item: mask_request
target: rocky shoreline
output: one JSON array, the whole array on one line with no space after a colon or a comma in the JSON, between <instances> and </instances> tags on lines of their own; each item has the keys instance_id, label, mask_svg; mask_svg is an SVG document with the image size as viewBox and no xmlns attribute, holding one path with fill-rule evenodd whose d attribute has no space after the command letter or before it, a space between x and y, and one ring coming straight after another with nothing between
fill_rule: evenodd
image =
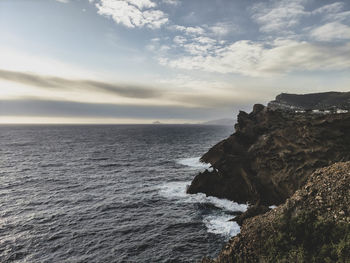
<instances>
[{"instance_id":1,"label":"rocky shoreline","mask_svg":"<svg viewBox=\"0 0 350 263\"><path fill-rule=\"evenodd\" d=\"M282 205L264 214L247 219L242 226L240 234L230 240L215 260L204 259L203 262L221 263L248 262L350 262L350 162L343 162L316 170L310 177L307 183Z\"/></svg>"},{"instance_id":2,"label":"rocky shoreline","mask_svg":"<svg viewBox=\"0 0 350 263\"><path fill-rule=\"evenodd\" d=\"M301 95L281 94L266 107L259 104L255 105L251 113L240 112L235 127L235 133L210 149L202 158L203 162L210 163L213 169L199 174L194 178L187 193L202 193L243 203L249 202L250 206L247 212L234 219L242 226L241 234L231 240L215 260L206 259L202 262L350 262L350 186L350 107L350 93L340 93L331 92L327 93ZM269 205L279 205L277 209L269 210Z\"/></svg>"}]
</instances>

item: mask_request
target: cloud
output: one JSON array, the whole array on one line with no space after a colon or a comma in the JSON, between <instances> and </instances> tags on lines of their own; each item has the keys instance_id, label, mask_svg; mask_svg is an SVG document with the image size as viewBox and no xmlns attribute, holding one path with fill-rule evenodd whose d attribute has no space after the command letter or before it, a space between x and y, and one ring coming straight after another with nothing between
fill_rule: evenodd
<instances>
[{"instance_id":1,"label":"cloud","mask_svg":"<svg viewBox=\"0 0 350 263\"><path fill-rule=\"evenodd\" d=\"M198 70L219 73L234 73L249 76L270 76L300 71L311 71L342 70L350 68L350 43L345 44L332 47L313 44L301 41L287 40L278 40L268 45L260 42L256 42L245 40L241 40L225 47L216 49L211 55L184 56L173 60L161 58L160 63L171 67L189 70Z\"/></svg>"},{"instance_id":2,"label":"cloud","mask_svg":"<svg viewBox=\"0 0 350 263\"><path fill-rule=\"evenodd\" d=\"M163 86L181 88L178 92L171 89L161 91L158 89L141 87L129 85L114 84L90 80L81 80L67 79L56 77L50 77L20 72L16 72L0 70L0 80L10 81L26 85L48 89L54 89L54 91L78 91L82 96L92 91L103 93L109 95L116 95L123 98L146 99L154 100L153 105L174 105L170 107L208 108L213 107L219 108L228 107L234 105L242 105L248 101L240 97L238 98L236 93L221 89L225 86L223 82L209 81L203 81L186 78L175 82L173 77L170 81L158 82ZM136 105L133 103L150 105L149 100L133 100L126 102L126 99L119 101L120 102ZM51 97L40 94L34 93L30 95L24 95L24 97L36 98L41 97L40 101ZM197 87L206 88L206 92L203 91L199 96ZM77 98L66 96L67 100ZM23 97L13 96L12 99L22 98ZM86 101L81 101L88 104L92 101ZM160 100L161 99L160 103L154 103ZM39 99L30 99L34 101ZM104 99L100 102L106 102ZM213 92L215 89L215 95Z\"/></svg>"},{"instance_id":3,"label":"cloud","mask_svg":"<svg viewBox=\"0 0 350 263\"><path fill-rule=\"evenodd\" d=\"M226 94L219 95L215 95L207 93L203 93L201 94L188 94L178 95L175 99L180 101L189 105L195 105L196 107L212 109L219 108L227 108L244 109L251 106L259 101L261 98L257 98L253 96L249 97L241 98L244 96L234 96ZM260 101L262 103L264 101Z\"/></svg>"},{"instance_id":4,"label":"cloud","mask_svg":"<svg viewBox=\"0 0 350 263\"><path fill-rule=\"evenodd\" d=\"M312 11L312 14L315 15L319 14L322 15L322 20L332 22L339 22L346 23L346 24L350 23L350 11L343 11L345 6L346 5L342 2L336 2L331 4L325 5Z\"/></svg>"},{"instance_id":5,"label":"cloud","mask_svg":"<svg viewBox=\"0 0 350 263\"><path fill-rule=\"evenodd\" d=\"M64 3L69 3L69 0L56 0L57 2Z\"/></svg>"},{"instance_id":6,"label":"cloud","mask_svg":"<svg viewBox=\"0 0 350 263\"><path fill-rule=\"evenodd\" d=\"M333 13L337 13L341 11L344 7L344 3L342 2L336 2L331 4L330 4L322 6L323 7L318 8L313 11L312 10L312 14L322 14L327 13L325 14Z\"/></svg>"},{"instance_id":7,"label":"cloud","mask_svg":"<svg viewBox=\"0 0 350 263\"><path fill-rule=\"evenodd\" d=\"M182 49L182 54L175 57L165 56L158 58L159 63L174 68L189 70L197 70L218 73L233 73L248 76L270 76L287 74L291 72L310 71L334 71L348 69L350 56L350 44L340 44L339 40L349 40L349 26L338 21L345 21L348 14L343 11L345 4L341 2L327 4L315 9L309 10L304 9L309 0L269 0L254 4L248 9L251 13L251 17L259 26L259 30L264 33L258 41L241 40L236 42L220 41L220 37L228 34L230 29L239 31L239 28L227 23L218 23L211 26L193 27L174 25L169 28L184 33L181 35L175 36L173 40L173 48ZM330 20L331 16L334 20L319 27L309 26L304 28L301 33L294 32L301 23L303 18L309 18L306 23L322 20ZM306 42L307 39L312 41L323 42L339 41L329 49L329 43L318 43Z\"/></svg>"},{"instance_id":8,"label":"cloud","mask_svg":"<svg viewBox=\"0 0 350 263\"><path fill-rule=\"evenodd\" d=\"M186 41L187 43L187 39L185 37L181 36L177 35L179 36L175 36L173 40L173 42L177 44L178 45L183 45Z\"/></svg>"},{"instance_id":9,"label":"cloud","mask_svg":"<svg viewBox=\"0 0 350 263\"><path fill-rule=\"evenodd\" d=\"M303 0L283 0L281 1L269 1L256 4L251 7L252 17L255 22L259 24L261 32L268 33L273 33L273 32L281 34L281 33L285 32L299 24L301 18L309 13L304 10Z\"/></svg>"},{"instance_id":10,"label":"cloud","mask_svg":"<svg viewBox=\"0 0 350 263\"><path fill-rule=\"evenodd\" d=\"M162 0L162 2L169 5L173 5L176 6L181 4L182 3L178 0Z\"/></svg>"},{"instance_id":11,"label":"cloud","mask_svg":"<svg viewBox=\"0 0 350 263\"><path fill-rule=\"evenodd\" d=\"M218 43L217 40L201 34L197 35L198 34L193 34L185 37L179 35L174 37L173 40L174 46L178 48L181 48L186 52L190 54L195 55L209 54L215 48Z\"/></svg>"},{"instance_id":12,"label":"cloud","mask_svg":"<svg viewBox=\"0 0 350 263\"><path fill-rule=\"evenodd\" d=\"M48 56L44 56L40 54L35 52L31 54L22 50L14 49L0 45L0 69L4 69L9 71L24 72L31 72L40 75L53 75L62 77L67 78L83 78L87 76L94 78L101 77L97 71L88 70L81 65L80 66L57 59Z\"/></svg>"},{"instance_id":13,"label":"cloud","mask_svg":"<svg viewBox=\"0 0 350 263\"><path fill-rule=\"evenodd\" d=\"M80 89L85 91L90 90L105 92L118 95L118 96L132 98L139 98L143 99L148 98L156 98L162 96L162 94L159 90L150 88L140 87L129 85L116 84L97 81L91 80L83 80L69 79L58 77L51 77L27 73L11 71L1 70L0 68L0 79L6 80L37 87L50 88L60 89L63 90Z\"/></svg>"},{"instance_id":14,"label":"cloud","mask_svg":"<svg viewBox=\"0 0 350 263\"><path fill-rule=\"evenodd\" d=\"M170 106L129 105L92 103L70 102L72 101L50 100L22 99L20 100L0 100L0 116L24 116L47 117L85 117L110 118L141 118L164 119L200 119L215 118L228 112L218 109L213 109L198 107Z\"/></svg>"},{"instance_id":15,"label":"cloud","mask_svg":"<svg viewBox=\"0 0 350 263\"><path fill-rule=\"evenodd\" d=\"M197 41L193 41L195 42L185 44L183 45L185 52L186 50L189 54L196 55L206 55L210 53L213 50L214 46L212 43L202 43Z\"/></svg>"},{"instance_id":16,"label":"cloud","mask_svg":"<svg viewBox=\"0 0 350 263\"><path fill-rule=\"evenodd\" d=\"M350 27L346 25L342 24L338 22L331 22L316 28L311 31L311 37L316 40L321 41L327 41L346 40L350 39Z\"/></svg>"},{"instance_id":17,"label":"cloud","mask_svg":"<svg viewBox=\"0 0 350 263\"><path fill-rule=\"evenodd\" d=\"M332 13L328 14L325 16L325 20L331 21L335 21L342 22L350 23L350 11L343 11L345 12Z\"/></svg>"},{"instance_id":18,"label":"cloud","mask_svg":"<svg viewBox=\"0 0 350 263\"><path fill-rule=\"evenodd\" d=\"M178 25L174 25L168 28L175 30L182 32L183 32L187 35L201 35L205 34L205 30L201 27L198 26L192 27L189 26L189 27Z\"/></svg>"},{"instance_id":19,"label":"cloud","mask_svg":"<svg viewBox=\"0 0 350 263\"><path fill-rule=\"evenodd\" d=\"M108 17L111 17L117 24L121 24L125 26L130 28L143 27L147 27L153 29L159 28L168 22L168 18L166 14L160 10L154 9L157 4L150 0L100 0L100 2L95 4L98 10L98 14Z\"/></svg>"},{"instance_id":20,"label":"cloud","mask_svg":"<svg viewBox=\"0 0 350 263\"><path fill-rule=\"evenodd\" d=\"M209 29L213 35L221 37L224 36L230 33L231 32L239 32L240 30L238 26L232 23L228 22L224 23L225 22L219 22L209 27Z\"/></svg>"},{"instance_id":21,"label":"cloud","mask_svg":"<svg viewBox=\"0 0 350 263\"><path fill-rule=\"evenodd\" d=\"M214 39L204 36L201 36L194 38L195 41L201 43L201 44L205 44L214 45L217 41Z\"/></svg>"},{"instance_id":22,"label":"cloud","mask_svg":"<svg viewBox=\"0 0 350 263\"><path fill-rule=\"evenodd\" d=\"M350 11L342 11L346 5L342 2L336 2L324 5L311 11L306 10L304 6L309 1L305 0L285 0L279 1L272 0L255 4L250 9L252 14L252 18L259 26L259 30L264 33L275 33L280 35L285 34L291 34L296 27L296 26L300 25L302 19L305 18L320 15L322 20L343 22L346 21L350 21Z\"/></svg>"}]
</instances>

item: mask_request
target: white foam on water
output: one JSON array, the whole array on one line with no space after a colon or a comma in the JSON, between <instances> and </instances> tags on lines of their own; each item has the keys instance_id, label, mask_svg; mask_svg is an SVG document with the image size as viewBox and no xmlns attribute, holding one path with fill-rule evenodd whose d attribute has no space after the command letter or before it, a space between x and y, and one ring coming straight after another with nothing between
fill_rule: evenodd
<instances>
[{"instance_id":1,"label":"white foam on water","mask_svg":"<svg viewBox=\"0 0 350 263\"><path fill-rule=\"evenodd\" d=\"M220 235L224 236L227 238L229 238L236 235L240 232L240 228L238 224L236 222L230 221L228 220L232 219L232 215L210 215L206 217L205 217L203 221L205 224L207 228L209 233L219 234Z\"/></svg>"},{"instance_id":2,"label":"white foam on water","mask_svg":"<svg viewBox=\"0 0 350 263\"><path fill-rule=\"evenodd\" d=\"M185 198L187 194L186 193L186 189L190 182L170 182L163 184L160 188L160 195L167 198L176 199L181 198Z\"/></svg>"},{"instance_id":3,"label":"white foam on water","mask_svg":"<svg viewBox=\"0 0 350 263\"><path fill-rule=\"evenodd\" d=\"M191 183L187 181L185 182L170 182L165 184L160 187L160 195L167 198L173 199L177 199L177 201L189 203L209 203L213 205L218 208L229 211L239 211L243 212L247 210L247 204L239 204L226 199L220 199L215 197L209 196L207 197L204 193L190 194L186 193L187 186Z\"/></svg>"},{"instance_id":4,"label":"white foam on water","mask_svg":"<svg viewBox=\"0 0 350 263\"><path fill-rule=\"evenodd\" d=\"M159 192L161 196L174 200L174 202L185 203L200 203L204 204L206 203L211 204L218 208L222 209L220 216L216 214L204 217L203 221L207 228L208 232L221 235L225 237L230 237L238 234L240 230L239 226L236 222L228 221L234 217L230 212L235 212L239 211L243 212L247 210L247 204L239 204L226 199L221 199L211 196L207 197L204 193L192 194L186 194L187 186L191 183L187 181L188 182L172 182L166 183L161 186Z\"/></svg>"},{"instance_id":5,"label":"white foam on water","mask_svg":"<svg viewBox=\"0 0 350 263\"><path fill-rule=\"evenodd\" d=\"M209 202L213 203L216 207L224 209L230 211L239 211L244 212L246 211L248 206L245 204L239 204L226 199L220 199L215 197L209 196L210 197L205 197Z\"/></svg>"},{"instance_id":6,"label":"white foam on water","mask_svg":"<svg viewBox=\"0 0 350 263\"><path fill-rule=\"evenodd\" d=\"M194 169L208 169L210 168L210 164L203 163L200 161L200 157L194 157L190 158L185 158L177 160L177 163L191 168Z\"/></svg>"}]
</instances>

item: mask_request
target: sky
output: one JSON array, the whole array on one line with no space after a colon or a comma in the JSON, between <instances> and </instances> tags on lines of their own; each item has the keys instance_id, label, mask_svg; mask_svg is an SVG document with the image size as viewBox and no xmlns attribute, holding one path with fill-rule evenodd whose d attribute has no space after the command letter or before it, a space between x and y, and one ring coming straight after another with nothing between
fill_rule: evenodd
<instances>
[{"instance_id":1,"label":"sky","mask_svg":"<svg viewBox=\"0 0 350 263\"><path fill-rule=\"evenodd\" d=\"M151 123L155 121L166 123L193 123L222 118L234 118L240 110L250 111L255 103L267 103L280 93L306 93L330 91L350 91L350 1L303 0L112 0L0 0L0 123Z\"/></svg>"}]
</instances>

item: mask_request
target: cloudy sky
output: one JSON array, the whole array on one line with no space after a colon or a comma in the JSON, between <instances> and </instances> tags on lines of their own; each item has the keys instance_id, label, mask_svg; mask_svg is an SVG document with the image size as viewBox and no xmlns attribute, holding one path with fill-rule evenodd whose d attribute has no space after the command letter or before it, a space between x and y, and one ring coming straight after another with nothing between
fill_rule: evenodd
<instances>
[{"instance_id":1,"label":"cloudy sky","mask_svg":"<svg viewBox=\"0 0 350 263\"><path fill-rule=\"evenodd\" d=\"M254 103L265 103L281 92L302 93L329 91L350 91L350 1L302 0L137 0L0 0L0 123L30 122L73 123L150 123L156 120L169 123L195 122L219 118L234 117L240 109L249 111Z\"/></svg>"}]
</instances>

